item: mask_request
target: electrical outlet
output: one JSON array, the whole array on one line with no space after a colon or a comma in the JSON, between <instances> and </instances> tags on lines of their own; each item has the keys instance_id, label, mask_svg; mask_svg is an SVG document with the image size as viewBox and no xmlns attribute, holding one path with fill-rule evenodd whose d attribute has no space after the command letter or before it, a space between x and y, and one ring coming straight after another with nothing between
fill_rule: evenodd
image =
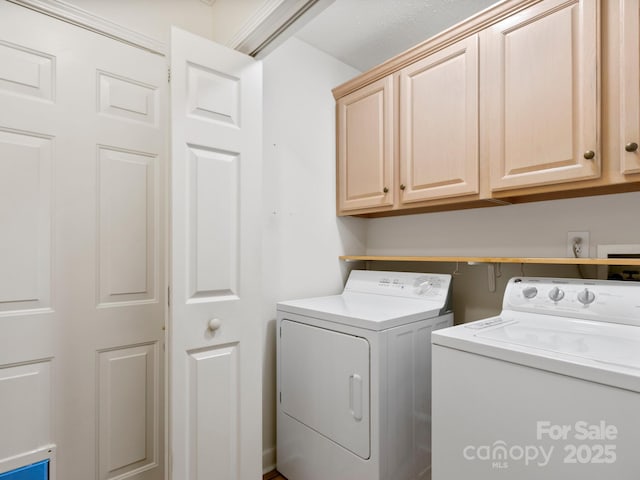
<instances>
[{"instance_id":1,"label":"electrical outlet","mask_svg":"<svg viewBox=\"0 0 640 480\"><path fill-rule=\"evenodd\" d=\"M589 232L583 231L570 231L567 235L567 257L573 257L584 258L590 256L589 243Z\"/></svg>"}]
</instances>

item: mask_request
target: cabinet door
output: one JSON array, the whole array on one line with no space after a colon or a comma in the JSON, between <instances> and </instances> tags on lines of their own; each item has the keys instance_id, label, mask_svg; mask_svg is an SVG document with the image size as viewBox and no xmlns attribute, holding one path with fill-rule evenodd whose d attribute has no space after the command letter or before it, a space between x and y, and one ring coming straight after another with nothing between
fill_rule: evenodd
<instances>
[{"instance_id":1,"label":"cabinet door","mask_svg":"<svg viewBox=\"0 0 640 480\"><path fill-rule=\"evenodd\" d=\"M626 174L640 173L640 152L637 146L640 142L640 0L620 0L621 50L621 99L620 103L621 111L620 145L621 167L621 173ZM633 143L637 144L634 150Z\"/></svg>"},{"instance_id":2,"label":"cabinet door","mask_svg":"<svg viewBox=\"0 0 640 480\"><path fill-rule=\"evenodd\" d=\"M483 137L487 139L489 147L491 189L494 191L596 178L600 175L601 163L598 140L599 17L599 0L545 0L490 27L481 34L485 56L482 61L483 86L486 90L486 109L482 119Z\"/></svg>"},{"instance_id":3,"label":"cabinet door","mask_svg":"<svg viewBox=\"0 0 640 480\"><path fill-rule=\"evenodd\" d=\"M401 203L405 203L478 193L479 184L478 177L478 38L475 34L403 69L400 73L400 174Z\"/></svg>"},{"instance_id":4,"label":"cabinet door","mask_svg":"<svg viewBox=\"0 0 640 480\"><path fill-rule=\"evenodd\" d=\"M338 150L337 168L338 212L374 207L392 206L393 201L393 80L391 75L337 100L337 130Z\"/></svg>"}]
</instances>

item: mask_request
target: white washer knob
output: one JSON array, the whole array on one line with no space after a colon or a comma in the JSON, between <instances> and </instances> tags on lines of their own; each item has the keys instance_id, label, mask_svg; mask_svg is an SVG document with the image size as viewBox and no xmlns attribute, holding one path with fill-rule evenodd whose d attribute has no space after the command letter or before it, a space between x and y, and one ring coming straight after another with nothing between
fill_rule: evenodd
<instances>
[{"instance_id":1,"label":"white washer knob","mask_svg":"<svg viewBox=\"0 0 640 480\"><path fill-rule=\"evenodd\" d=\"M414 292L419 295L425 295L432 289L434 285L433 284L430 280L428 280L421 283L420 283L415 287Z\"/></svg>"},{"instance_id":2,"label":"white washer knob","mask_svg":"<svg viewBox=\"0 0 640 480\"><path fill-rule=\"evenodd\" d=\"M212 318L214 319L210 319L208 323L208 329L211 331L215 331L220 328L221 324L222 326L222 322L221 320L217 318Z\"/></svg>"},{"instance_id":3,"label":"white washer knob","mask_svg":"<svg viewBox=\"0 0 640 480\"><path fill-rule=\"evenodd\" d=\"M523 296L528 299L534 298L537 295L538 291L536 287L531 286L523 289Z\"/></svg>"},{"instance_id":4,"label":"white washer knob","mask_svg":"<svg viewBox=\"0 0 640 480\"><path fill-rule=\"evenodd\" d=\"M578 301L584 305L586 305L591 304L594 300L595 302L595 294L591 291L586 288L584 290L579 292L577 296Z\"/></svg>"},{"instance_id":5,"label":"white washer knob","mask_svg":"<svg viewBox=\"0 0 640 480\"><path fill-rule=\"evenodd\" d=\"M553 287L549 292L549 297L552 301L557 302L563 299L565 294L564 291L557 287Z\"/></svg>"}]
</instances>

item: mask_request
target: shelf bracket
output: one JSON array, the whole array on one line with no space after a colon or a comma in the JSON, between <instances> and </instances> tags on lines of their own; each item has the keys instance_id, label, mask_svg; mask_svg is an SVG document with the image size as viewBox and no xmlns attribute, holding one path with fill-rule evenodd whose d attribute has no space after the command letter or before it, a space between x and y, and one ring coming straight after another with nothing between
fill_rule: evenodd
<instances>
[{"instance_id":1,"label":"shelf bracket","mask_svg":"<svg viewBox=\"0 0 640 480\"><path fill-rule=\"evenodd\" d=\"M488 286L489 292L494 293L496 290L496 277L497 279L496 270L496 264L494 263L489 263L488 265L487 263L488 281Z\"/></svg>"}]
</instances>

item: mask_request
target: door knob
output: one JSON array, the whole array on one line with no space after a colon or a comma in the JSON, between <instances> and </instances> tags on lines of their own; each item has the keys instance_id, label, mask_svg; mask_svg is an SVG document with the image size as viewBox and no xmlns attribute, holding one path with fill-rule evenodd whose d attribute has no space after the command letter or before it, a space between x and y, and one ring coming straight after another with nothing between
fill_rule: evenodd
<instances>
[{"instance_id":1,"label":"door knob","mask_svg":"<svg viewBox=\"0 0 640 480\"><path fill-rule=\"evenodd\" d=\"M595 156L595 152L591 150L587 150L584 154L584 158L588 160L590 160L594 158Z\"/></svg>"},{"instance_id":2,"label":"door knob","mask_svg":"<svg viewBox=\"0 0 640 480\"><path fill-rule=\"evenodd\" d=\"M628 152L634 152L638 150L638 143L634 142L630 142L625 145L625 150Z\"/></svg>"},{"instance_id":3,"label":"door knob","mask_svg":"<svg viewBox=\"0 0 640 480\"><path fill-rule=\"evenodd\" d=\"M222 326L222 322L221 320L217 318L213 318L208 321L208 329L213 332L220 328L221 324Z\"/></svg>"},{"instance_id":4,"label":"door knob","mask_svg":"<svg viewBox=\"0 0 640 480\"><path fill-rule=\"evenodd\" d=\"M389 189L386 187L383 188L383 193L388 193Z\"/></svg>"},{"instance_id":5,"label":"door knob","mask_svg":"<svg viewBox=\"0 0 640 480\"><path fill-rule=\"evenodd\" d=\"M405 190L406 188L407 187L403 184L401 184L400 187L401 190Z\"/></svg>"}]
</instances>

